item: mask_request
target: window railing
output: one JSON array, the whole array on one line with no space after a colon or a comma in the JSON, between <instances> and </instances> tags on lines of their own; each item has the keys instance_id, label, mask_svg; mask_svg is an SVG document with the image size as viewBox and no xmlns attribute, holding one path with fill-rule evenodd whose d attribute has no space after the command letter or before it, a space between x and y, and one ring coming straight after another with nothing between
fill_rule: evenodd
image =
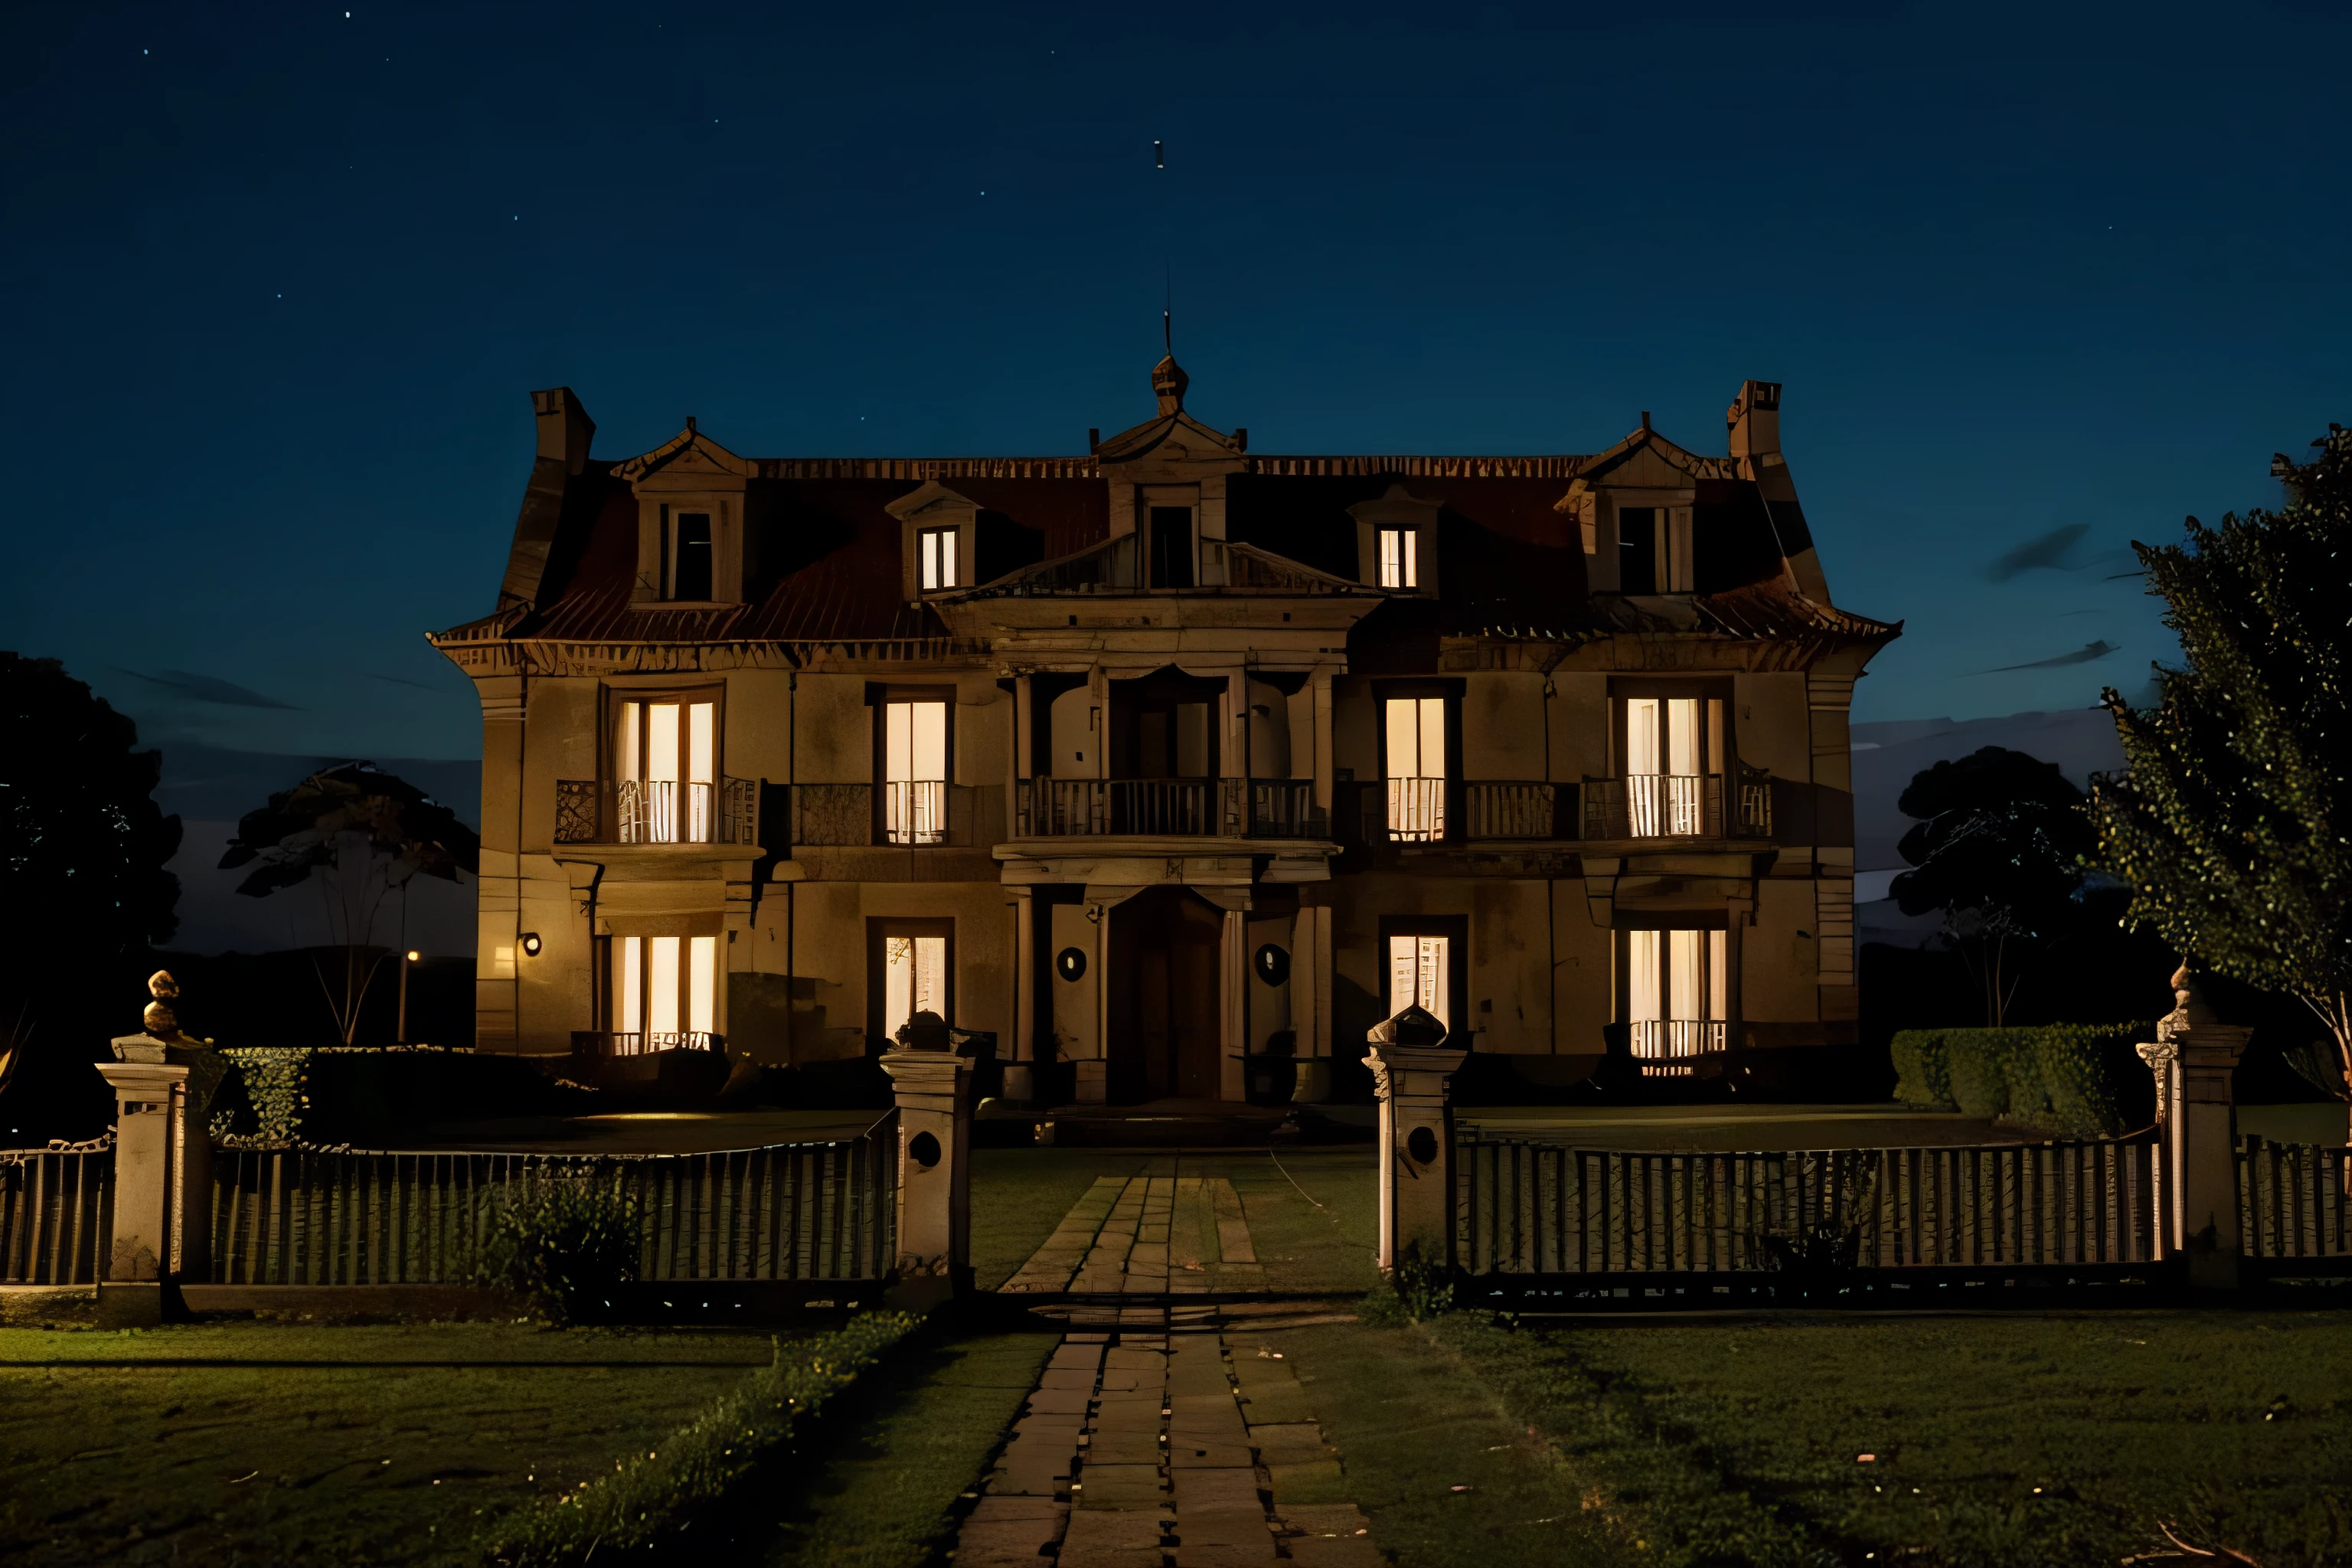
<instances>
[{"instance_id":1,"label":"window railing","mask_svg":"<svg viewBox=\"0 0 2352 1568\"><path fill-rule=\"evenodd\" d=\"M608 781L557 780L554 840L558 843L685 844L758 844L760 837L758 780L728 777L716 784L634 780Z\"/></svg>"},{"instance_id":2,"label":"window railing","mask_svg":"<svg viewBox=\"0 0 2352 1568\"><path fill-rule=\"evenodd\" d=\"M1447 781L1443 778L1419 777L1391 777L1386 780L1386 835L1391 842L1431 842L1444 838L1446 831L1445 795Z\"/></svg>"},{"instance_id":3,"label":"window railing","mask_svg":"<svg viewBox=\"0 0 2352 1568\"><path fill-rule=\"evenodd\" d=\"M884 787L884 830L886 841L893 845L940 845L949 841L948 786L944 781L896 781L887 782Z\"/></svg>"},{"instance_id":4,"label":"window railing","mask_svg":"<svg viewBox=\"0 0 2352 1568\"><path fill-rule=\"evenodd\" d=\"M1462 815L1466 839L1551 839L1559 836L1559 795L1562 786L1538 782L1466 782L1462 787Z\"/></svg>"},{"instance_id":5,"label":"window railing","mask_svg":"<svg viewBox=\"0 0 2352 1568\"><path fill-rule=\"evenodd\" d=\"M681 1049L717 1051L723 1048L723 1036L705 1031L629 1032L625 1031L574 1031L572 1036L572 1055L601 1058L643 1056L660 1051Z\"/></svg>"},{"instance_id":6,"label":"window railing","mask_svg":"<svg viewBox=\"0 0 2352 1568\"><path fill-rule=\"evenodd\" d=\"M1759 771L1742 769L1728 792L1723 775L1636 774L1618 779L1587 779L1584 787L1583 833L1587 839L1616 840L1684 837L1768 838L1772 835L1770 779ZM1730 822L1724 818L1727 793L1733 809Z\"/></svg>"},{"instance_id":7,"label":"window railing","mask_svg":"<svg viewBox=\"0 0 2352 1568\"><path fill-rule=\"evenodd\" d=\"M1328 837L1327 815L1312 806L1313 786L1310 781L1219 779L1020 780L1014 829L1020 837L1069 837L1118 835L1172 837Z\"/></svg>"},{"instance_id":8,"label":"window railing","mask_svg":"<svg viewBox=\"0 0 2352 1568\"><path fill-rule=\"evenodd\" d=\"M1640 1063L1685 1062L1692 1058L1720 1053L1726 1049L1727 1026L1723 1020L1656 1019L1633 1021L1630 1026L1631 1054Z\"/></svg>"}]
</instances>

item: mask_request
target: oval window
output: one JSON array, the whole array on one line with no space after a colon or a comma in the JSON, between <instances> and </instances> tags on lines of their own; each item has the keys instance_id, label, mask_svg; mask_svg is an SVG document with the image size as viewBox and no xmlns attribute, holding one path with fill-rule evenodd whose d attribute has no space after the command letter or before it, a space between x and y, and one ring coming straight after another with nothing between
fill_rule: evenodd
<instances>
[{"instance_id":1,"label":"oval window","mask_svg":"<svg viewBox=\"0 0 2352 1568\"><path fill-rule=\"evenodd\" d=\"M1280 986L1286 984L1290 974L1291 958L1286 949L1272 943L1266 943L1256 949L1253 961L1256 974L1263 983L1270 986Z\"/></svg>"},{"instance_id":2,"label":"oval window","mask_svg":"<svg viewBox=\"0 0 2352 1568\"><path fill-rule=\"evenodd\" d=\"M908 1144L908 1153L920 1168L928 1170L937 1165L940 1158L941 1149L938 1140L929 1131L917 1132ZM1417 1132L1425 1132L1426 1129L1420 1129Z\"/></svg>"},{"instance_id":3,"label":"oval window","mask_svg":"<svg viewBox=\"0 0 2352 1568\"><path fill-rule=\"evenodd\" d=\"M1082 950L1073 946L1063 949L1055 958L1055 968L1058 977L1066 982L1076 982L1085 975L1087 966L1087 957Z\"/></svg>"},{"instance_id":4,"label":"oval window","mask_svg":"<svg viewBox=\"0 0 2352 1568\"><path fill-rule=\"evenodd\" d=\"M1405 1141L1408 1156L1418 1165L1425 1167L1433 1163L1437 1156L1438 1147L1435 1135L1432 1129L1424 1125L1413 1128Z\"/></svg>"}]
</instances>

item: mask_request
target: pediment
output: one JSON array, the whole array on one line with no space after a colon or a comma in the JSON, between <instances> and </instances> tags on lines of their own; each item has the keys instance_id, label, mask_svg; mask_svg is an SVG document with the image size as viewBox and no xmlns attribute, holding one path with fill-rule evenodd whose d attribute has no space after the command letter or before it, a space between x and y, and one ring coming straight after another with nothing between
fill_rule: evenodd
<instances>
[{"instance_id":1,"label":"pediment","mask_svg":"<svg viewBox=\"0 0 2352 1568\"><path fill-rule=\"evenodd\" d=\"M636 483L657 475L666 481L698 479L740 480L752 476L753 465L690 426L659 447L615 466L611 471L615 478Z\"/></svg>"},{"instance_id":2,"label":"pediment","mask_svg":"<svg viewBox=\"0 0 2352 1568\"><path fill-rule=\"evenodd\" d=\"M1380 498L1353 504L1345 510L1360 521L1372 524L1426 525L1433 521L1444 505L1444 500L1415 496L1401 482L1392 482Z\"/></svg>"},{"instance_id":3,"label":"pediment","mask_svg":"<svg viewBox=\"0 0 2352 1568\"><path fill-rule=\"evenodd\" d=\"M1096 452L1097 460L1105 467L1140 462L1162 465L1213 464L1228 472L1241 466L1243 458L1234 437L1204 425L1180 409L1115 435L1100 444Z\"/></svg>"},{"instance_id":4,"label":"pediment","mask_svg":"<svg viewBox=\"0 0 2352 1568\"><path fill-rule=\"evenodd\" d=\"M885 505L885 510L902 521L933 511L971 512L979 510L978 503L936 480L926 482L915 490Z\"/></svg>"},{"instance_id":5,"label":"pediment","mask_svg":"<svg viewBox=\"0 0 2352 1568\"><path fill-rule=\"evenodd\" d=\"M1699 479L1731 479L1738 477L1733 458L1704 457L1685 450L1644 426L1603 452L1588 458L1580 466L1579 478L1588 484L1628 488L1680 489Z\"/></svg>"}]
</instances>

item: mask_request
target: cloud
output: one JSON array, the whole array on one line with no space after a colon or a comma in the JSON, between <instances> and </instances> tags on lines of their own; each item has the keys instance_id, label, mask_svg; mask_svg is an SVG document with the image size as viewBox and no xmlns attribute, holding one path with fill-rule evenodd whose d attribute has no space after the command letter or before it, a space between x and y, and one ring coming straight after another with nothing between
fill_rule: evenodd
<instances>
[{"instance_id":1,"label":"cloud","mask_svg":"<svg viewBox=\"0 0 2352 1568\"><path fill-rule=\"evenodd\" d=\"M2089 524L2068 524L2028 541L1999 557L1986 568L1986 577L1994 582L2005 582L2023 572L2034 569L2070 570L2074 567L2066 558L2089 530Z\"/></svg>"},{"instance_id":2,"label":"cloud","mask_svg":"<svg viewBox=\"0 0 2352 1568\"><path fill-rule=\"evenodd\" d=\"M373 672L366 672L368 679L388 683L400 685L421 690L439 692L441 689L427 684L401 678Z\"/></svg>"},{"instance_id":3,"label":"cloud","mask_svg":"<svg viewBox=\"0 0 2352 1568\"><path fill-rule=\"evenodd\" d=\"M1996 673L2071 666L2092 662L2120 650L2120 645L2112 645L2102 639L2094 642L2078 650L2035 661L1988 669L1977 673Z\"/></svg>"},{"instance_id":4,"label":"cloud","mask_svg":"<svg viewBox=\"0 0 2352 1568\"><path fill-rule=\"evenodd\" d=\"M168 668L152 675L112 666L123 674L164 689L190 700L233 706L299 711L304 710L227 680L192 672Z\"/></svg>"}]
</instances>

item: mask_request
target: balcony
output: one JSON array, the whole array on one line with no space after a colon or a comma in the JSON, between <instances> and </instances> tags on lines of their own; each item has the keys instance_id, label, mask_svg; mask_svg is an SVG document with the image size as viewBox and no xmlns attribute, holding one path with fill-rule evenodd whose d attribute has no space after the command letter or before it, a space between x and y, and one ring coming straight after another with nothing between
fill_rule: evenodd
<instances>
[{"instance_id":1,"label":"balcony","mask_svg":"<svg viewBox=\"0 0 2352 1568\"><path fill-rule=\"evenodd\" d=\"M1462 811L1464 836L1469 840L1549 840L1562 837L1559 800L1564 786L1535 782L1475 782L1462 785Z\"/></svg>"},{"instance_id":2,"label":"balcony","mask_svg":"<svg viewBox=\"0 0 2352 1568\"><path fill-rule=\"evenodd\" d=\"M1043 778L1020 781L1015 833L1024 837L1111 836L1234 837L1327 837L1326 816L1313 807L1311 782L1228 779L1156 779L1074 780Z\"/></svg>"},{"instance_id":3,"label":"balcony","mask_svg":"<svg viewBox=\"0 0 2352 1568\"><path fill-rule=\"evenodd\" d=\"M790 793L791 844L811 847L968 847L995 840L1002 814L1002 786L957 785L938 781L891 781L879 785L863 783L794 784Z\"/></svg>"},{"instance_id":4,"label":"balcony","mask_svg":"<svg viewBox=\"0 0 2352 1568\"><path fill-rule=\"evenodd\" d=\"M1392 777L1386 780L1385 837L1391 842L1434 842L1446 837L1446 779L1424 777Z\"/></svg>"},{"instance_id":5,"label":"balcony","mask_svg":"<svg viewBox=\"0 0 2352 1568\"><path fill-rule=\"evenodd\" d=\"M1659 773L1587 781L1584 795L1584 838L1601 841L1683 837L1769 837L1771 831L1769 784L1760 776L1742 776L1735 785L1730 824L1725 820L1726 779L1721 774L1686 775Z\"/></svg>"},{"instance_id":6,"label":"balcony","mask_svg":"<svg viewBox=\"0 0 2352 1568\"><path fill-rule=\"evenodd\" d=\"M721 844L756 846L760 839L758 780L728 777L715 784L661 781L557 780L554 840L557 844L693 845Z\"/></svg>"},{"instance_id":7,"label":"balcony","mask_svg":"<svg viewBox=\"0 0 2352 1568\"><path fill-rule=\"evenodd\" d=\"M896 846L927 846L946 844L950 837L948 786L944 781L889 781L883 785L885 841Z\"/></svg>"},{"instance_id":8,"label":"balcony","mask_svg":"<svg viewBox=\"0 0 2352 1568\"><path fill-rule=\"evenodd\" d=\"M1727 1025L1723 1020L1653 1019L1633 1021L1629 1025L1631 1053L1645 1077L1691 1077L1697 1058L1717 1055L1726 1050Z\"/></svg>"},{"instance_id":9,"label":"balcony","mask_svg":"<svg viewBox=\"0 0 2352 1568\"><path fill-rule=\"evenodd\" d=\"M572 1055L592 1059L612 1059L646 1056L663 1051L678 1050L721 1051L724 1037L707 1031L634 1032L573 1030L572 1037Z\"/></svg>"}]
</instances>

